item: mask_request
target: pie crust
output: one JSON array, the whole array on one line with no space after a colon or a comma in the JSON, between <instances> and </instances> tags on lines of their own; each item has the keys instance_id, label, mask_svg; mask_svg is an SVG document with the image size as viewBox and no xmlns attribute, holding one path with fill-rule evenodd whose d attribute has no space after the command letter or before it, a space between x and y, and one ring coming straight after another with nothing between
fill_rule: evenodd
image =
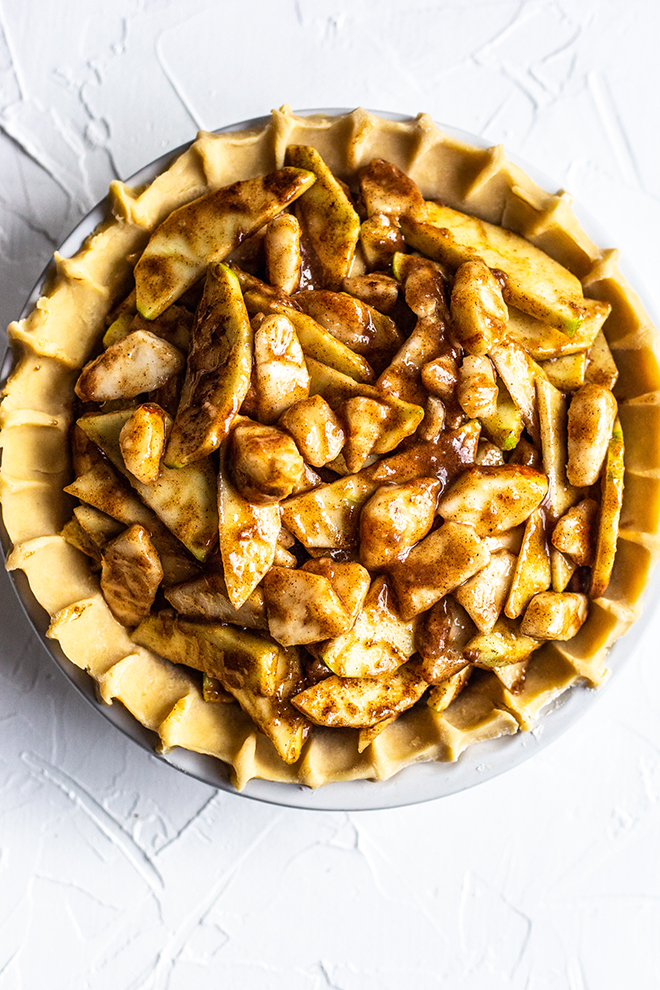
<instances>
[{"instance_id":1,"label":"pie crust","mask_svg":"<svg viewBox=\"0 0 660 990\"><path fill-rule=\"evenodd\" d=\"M597 687L608 674L605 664L609 647L638 617L642 595L660 548L660 370L657 354L657 334L634 291L619 272L617 251L599 249L578 225L568 194L548 194L506 158L501 147L479 148L444 134L425 113L405 122L383 119L361 109L339 116L297 116L284 106L263 126L223 134L200 133L196 141L146 188L132 189L117 181L110 185L110 214L70 260L57 255L43 294L27 318L8 327L15 360L0 409L0 491L4 523L13 547L7 558L7 569L25 571L33 595L51 617L47 636L58 641L67 658L94 678L102 702L120 701L140 723L157 734L161 752L176 746L213 756L230 765L233 784L240 790L253 778L318 786L330 782L365 778L384 780L412 762L454 760L472 743L532 728L544 708L574 684ZM615 389L626 446L625 492L615 567L606 593L592 603L587 621L572 641L548 643L532 655L522 690L513 694L491 673L475 678L442 714L420 704L402 715L358 753L358 730L314 728L296 765L286 765L238 705L204 702L197 680L183 669L136 645L110 612L85 556L59 535L73 508L63 488L71 481L68 442L75 380L104 330L105 316L127 292L131 273L130 257L143 248L155 227L174 209L216 188L282 167L287 144L313 144L336 175L345 180L376 156L395 163L417 183L425 197L517 231L579 277L586 296L611 303L612 311L603 328L620 373Z\"/></svg>"}]
</instances>

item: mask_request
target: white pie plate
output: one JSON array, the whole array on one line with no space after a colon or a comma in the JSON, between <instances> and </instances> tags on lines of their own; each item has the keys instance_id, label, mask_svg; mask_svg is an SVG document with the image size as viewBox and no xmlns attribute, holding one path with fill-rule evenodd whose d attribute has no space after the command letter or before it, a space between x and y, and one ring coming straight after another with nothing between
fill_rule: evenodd
<instances>
[{"instance_id":1,"label":"white pie plate","mask_svg":"<svg viewBox=\"0 0 660 990\"><path fill-rule=\"evenodd\" d=\"M471 745L455 763L422 763L404 769L387 781L361 780L329 784L314 791L301 785L251 780L239 796L279 805L307 809L351 811L385 809L426 802L470 788L526 761L570 728L603 693L574 685L547 708L535 730ZM119 702L109 706L99 703L92 678L68 660L57 642L45 637L50 617L33 596L23 571L12 571L11 578L25 612L50 657L90 704L126 735L153 754L157 736L139 724ZM660 597L660 568L656 568L645 594L646 604L641 618L613 645L607 660L612 673L605 686L609 686L624 663L633 656L653 616L652 604ZM229 779L228 769L221 761L178 748L157 758L173 767L216 788L238 794ZM63 258L75 254L84 240L107 215L110 203L106 197L87 214L58 248ZM184 145L158 158L126 180L129 185L140 185L152 180L174 158L185 149ZM576 216L590 238L601 247L613 241L599 223L575 203ZM547 192L558 189L560 185L522 160L508 156ZM439 125L447 134L477 146L488 147L488 142L470 133L445 125ZM646 291L624 268L625 274L642 299L656 327L659 323ZM260 117L220 128L217 134L265 125L269 118ZM36 304L47 268L28 298L20 318L25 317ZM4 382L12 367L12 352L7 350L0 373L0 384ZM295 111L301 114L321 113L331 115L346 113L344 108ZM0 540L5 555L11 548L11 543L0 519ZM379 116L396 120L409 119L404 115L373 110Z\"/></svg>"}]
</instances>

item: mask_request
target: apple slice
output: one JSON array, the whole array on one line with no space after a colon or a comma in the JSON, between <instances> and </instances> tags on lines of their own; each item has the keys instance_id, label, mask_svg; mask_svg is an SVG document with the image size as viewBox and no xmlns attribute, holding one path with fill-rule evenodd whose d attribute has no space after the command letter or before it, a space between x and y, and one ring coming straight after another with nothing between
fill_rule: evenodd
<instances>
[{"instance_id":1,"label":"apple slice","mask_svg":"<svg viewBox=\"0 0 660 990\"><path fill-rule=\"evenodd\" d=\"M458 269L463 263L478 258L482 259L489 268L503 272L506 278L504 297L507 302L572 337L585 320L587 311L579 279L560 264L518 234L447 207L429 203L429 223L421 223L402 217L401 226L408 244L434 260L440 260Z\"/></svg>"},{"instance_id":2,"label":"apple slice","mask_svg":"<svg viewBox=\"0 0 660 990\"><path fill-rule=\"evenodd\" d=\"M233 271L222 264L209 271L192 330L185 377L178 409L163 461L168 468L180 468L204 457L218 448L226 435L248 391L252 367L253 337L239 282Z\"/></svg>"},{"instance_id":3,"label":"apple slice","mask_svg":"<svg viewBox=\"0 0 660 990\"><path fill-rule=\"evenodd\" d=\"M135 268L137 310L146 318L153 319L184 294L203 274L208 265L224 260L236 246L278 214L315 182L315 176L309 171L296 168L283 168L261 177L238 182L211 192L177 209L156 228Z\"/></svg>"},{"instance_id":4,"label":"apple slice","mask_svg":"<svg viewBox=\"0 0 660 990\"><path fill-rule=\"evenodd\" d=\"M303 145L291 145L286 149L285 158L286 164L315 175L316 181L299 200L296 211L303 230L303 234L313 251L321 273L322 287L333 289L340 287L342 278L349 275L360 231L360 219L343 187L329 169L316 149Z\"/></svg>"},{"instance_id":5,"label":"apple slice","mask_svg":"<svg viewBox=\"0 0 660 990\"><path fill-rule=\"evenodd\" d=\"M608 447L601 484L601 501L595 559L593 564L590 594L593 599L603 595L609 583L616 553L620 516L623 500L624 474L624 440L620 422L617 417Z\"/></svg>"}]
</instances>

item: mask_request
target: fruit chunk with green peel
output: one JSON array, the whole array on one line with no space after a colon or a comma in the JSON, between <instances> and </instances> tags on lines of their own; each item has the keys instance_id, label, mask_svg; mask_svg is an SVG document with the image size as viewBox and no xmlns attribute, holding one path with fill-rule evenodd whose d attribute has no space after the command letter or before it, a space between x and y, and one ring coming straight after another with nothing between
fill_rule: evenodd
<instances>
[{"instance_id":1,"label":"fruit chunk with green peel","mask_svg":"<svg viewBox=\"0 0 660 990\"><path fill-rule=\"evenodd\" d=\"M252 365L253 335L237 276L225 265L217 265L209 271L192 330L185 377L180 402L165 454L165 465L171 468L180 468L208 455L220 446L241 406L249 388Z\"/></svg>"},{"instance_id":2,"label":"fruit chunk with green peel","mask_svg":"<svg viewBox=\"0 0 660 990\"><path fill-rule=\"evenodd\" d=\"M319 393L300 400L289 406L280 419L280 423L293 437L306 462L314 467L321 467L333 460L340 454L345 442L345 431L340 421L326 400Z\"/></svg>"},{"instance_id":3,"label":"fruit chunk with green peel","mask_svg":"<svg viewBox=\"0 0 660 990\"><path fill-rule=\"evenodd\" d=\"M366 358L358 354L300 309L292 300L256 279L239 272L239 278L243 285L245 303L251 315L261 312L266 314L285 315L291 321L306 358L311 358L333 368L358 382L370 382L374 380L374 372Z\"/></svg>"},{"instance_id":4,"label":"fruit chunk with green peel","mask_svg":"<svg viewBox=\"0 0 660 990\"><path fill-rule=\"evenodd\" d=\"M516 618L521 615L535 594L546 591L550 587L552 578L550 555L545 535L544 520L541 511L537 509L532 513L527 521L521 547L514 570L509 592L504 611L509 618Z\"/></svg>"},{"instance_id":5,"label":"fruit chunk with green peel","mask_svg":"<svg viewBox=\"0 0 660 990\"><path fill-rule=\"evenodd\" d=\"M494 553L486 567L455 590L454 595L456 599L465 609L480 632L487 633L492 631L503 608L507 598L517 558L505 549L499 552Z\"/></svg>"},{"instance_id":6,"label":"fruit chunk with green peel","mask_svg":"<svg viewBox=\"0 0 660 990\"><path fill-rule=\"evenodd\" d=\"M509 342L491 347L490 356L500 377L504 382L509 393L520 410L524 424L535 444L540 444L540 430L537 404L536 379L544 374L537 363L528 355L524 349L515 343Z\"/></svg>"},{"instance_id":7,"label":"fruit chunk with green peel","mask_svg":"<svg viewBox=\"0 0 660 990\"><path fill-rule=\"evenodd\" d=\"M499 282L481 258L476 258L462 263L456 273L451 294L450 307L454 332L461 346L471 355L486 355L502 339L506 332L508 320L508 310L502 296L502 289Z\"/></svg>"},{"instance_id":8,"label":"fruit chunk with green peel","mask_svg":"<svg viewBox=\"0 0 660 990\"><path fill-rule=\"evenodd\" d=\"M500 450L506 451L513 450L517 447L524 428L523 418L520 409L511 396L503 381L498 378L497 383L498 390L495 415L488 417L484 417L481 421L484 433Z\"/></svg>"},{"instance_id":9,"label":"fruit chunk with green peel","mask_svg":"<svg viewBox=\"0 0 660 990\"><path fill-rule=\"evenodd\" d=\"M293 298L304 312L354 351L364 356L378 373L382 371L403 343L403 337L392 319L358 299L344 292L335 292L328 290L307 291L296 294Z\"/></svg>"},{"instance_id":10,"label":"fruit chunk with green peel","mask_svg":"<svg viewBox=\"0 0 660 990\"><path fill-rule=\"evenodd\" d=\"M292 665L297 661L295 655L257 635L223 623L187 621L168 612L149 615L131 634L135 642L174 662L190 666L218 679L224 689L231 693L246 713L273 743L280 757L288 764L298 760L310 724L291 706L286 697L291 688Z\"/></svg>"},{"instance_id":11,"label":"fruit chunk with green peel","mask_svg":"<svg viewBox=\"0 0 660 990\"><path fill-rule=\"evenodd\" d=\"M333 482L321 485L308 492L290 498L281 504L282 524L307 548L347 548L358 544L359 515L362 507L379 485L370 478L368 470L358 474L350 475Z\"/></svg>"},{"instance_id":12,"label":"fruit chunk with green peel","mask_svg":"<svg viewBox=\"0 0 660 990\"><path fill-rule=\"evenodd\" d=\"M77 422L85 435L100 447L114 465L128 480L146 506L153 510L171 533L199 560L204 561L217 542L218 530L216 470L206 458L179 470L162 467L159 477L153 484L145 485L132 475L125 466L120 447L120 435L122 428L133 413L132 409L115 412L85 415Z\"/></svg>"},{"instance_id":13,"label":"fruit chunk with green peel","mask_svg":"<svg viewBox=\"0 0 660 990\"><path fill-rule=\"evenodd\" d=\"M480 259L490 268L503 272L505 279L504 297L506 302L571 336L581 327L586 315L586 308L580 281L565 268L521 236L503 228L438 204L429 204L429 223L420 223L403 217L400 223L408 244L433 259L442 261L457 269L465 262Z\"/></svg>"},{"instance_id":14,"label":"fruit chunk with green peel","mask_svg":"<svg viewBox=\"0 0 660 990\"><path fill-rule=\"evenodd\" d=\"M617 418L608 447L601 483L601 501L595 557L592 568L591 597L596 598L604 594L610 580L616 552L619 527L619 521L623 500L624 478L624 440L620 422Z\"/></svg>"},{"instance_id":15,"label":"fruit chunk with green peel","mask_svg":"<svg viewBox=\"0 0 660 990\"><path fill-rule=\"evenodd\" d=\"M378 678L350 678L333 675L292 697L292 703L315 724L330 727L348 727L361 728L373 725L392 715L406 710L422 697L428 685L416 672L413 665L405 664L392 673Z\"/></svg>"},{"instance_id":16,"label":"fruit chunk with green peel","mask_svg":"<svg viewBox=\"0 0 660 990\"><path fill-rule=\"evenodd\" d=\"M438 713L445 711L449 706L458 696L466 685L471 675L472 669L471 665L466 665L463 669L452 675L447 678L438 685L431 687L427 701L428 706Z\"/></svg>"},{"instance_id":17,"label":"fruit chunk with green peel","mask_svg":"<svg viewBox=\"0 0 660 990\"><path fill-rule=\"evenodd\" d=\"M566 469L568 455L567 446L567 400L565 395L551 384L544 376L537 376L536 383L543 464L548 480L548 495L546 507L547 514L551 522L555 521L580 500L580 492L568 481Z\"/></svg>"},{"instance_id":18,"label":"fruit chunk with green peel","mask_svg":"<svg viewBox=\"0 0 660 990\"><path fill-rule=\"evenodd\" d=\"M211 570L190 580L178 584L165 590L165 598L180 615L189 618L201 618L228 623L247 628L267 630L267 621L263 593L260 587L256 588L239 608L235 608L229 599L227 586L221 571Z\"/></svg>"},{"instance_id":19,"label":"fruit chunk with green peel","mask_svg":"<svg viewBox=\"0 0 660 990\"><path fill-rule=\"evenodd\" d=\"M339 407L338 415L346 424L346 442L342 452L350 472L357 472L362 468L367 458L373 454L383 454L395 449L404 438L413 434L424 417L424 409L420 406L383 394L379 399L357 396L350 398Z\"/></svg>"},{"instance_id":20,"label":"fruit chunk with green peel","mask_svg":"<svg viewBox=\"0 0 660 990\"><path fill-rule=\"evenodd\" d=\"M351 629L321 644L315 651L319 658L337 675L343 677L378 677L394 671L409 659L415 651L415 624L413 620L404 621L398 615L385 579L378 576L371 585Z\"/></svg>"},{"instance_id":21,"label":"fruit chunk with green peel","mask_svg":"<svg viewBox=\"0 0 660 990\"><path fill-rule=\"evenodd\" d=\"M549 325L513 307L509 307L509 319L507 329L507 337L524 348L533 359L539 361L586 351L591 347L611 309L611 304L584 297L586 312L584 322L571 337Z\"/></svg>"},{"instance_id":22,"label":"fruit chunk with green peel","mask_svg":"<svg viewBox=\"0 0 660 990\"><path fill-rule=\"evenodd\" d=\"M102 556L101 587L104 596L114 616L126 626L135 626L148 615L163 577L163 569L147 529L136 523L105 545Z\"/></svg>"},{"instance_id":23,"label":"fruit chunk with green peel","mask_svg":"<svg viewBox=\"0 0 660 990\"><path fill-rule=\"evenodd\" d=\"M522 465L507 464L499 466L473 467L464 472L440 499L438 513L445 519L472 525L478 534L483 537L507 531L525 521L533 511L539 507L546 494L548 486L547 478L540 472Z\"/></svg>"},{"instance_id":24,"label":"fruit chunk with green peel","mask_svg":"<svg viewBox=\"0 0 660 990\"><path fill-rule=\"evenodd\" d=\"M309 171L296 168L283 168L261 177L238 182L211 192L177 209L154 231L135 269L137 310L146 318L153 319L179 298L201 277L208 266L224 260L239 244L278 214L315 182L315 176Z\"/></svg>"},{"instance_id":25,"label":"fruit chunk with green peel","mask_svg":"<svg viewBox=\"0 0 660 990\"><path fill-rule=\"evenodd\" d=\"M285 164L313 173L317 180L298 201L296 210L306 241L312 249L319 265L323 287L332 289L339 288L343 277L349 275L360 231L360 219L344 189L329 169L317 151L312 146L292 145L286 149Z\"/></svg>"},{"instance_id":26,"label":"fruit chunk with green peel","mask_svg":"<svg viewBox=\"0 0 660 990\"><path fill-rule=\"evenodd\" d=\"M75 387L76 394L84 401L102 402L117 399L129 399L159 387L184 367L184 356L178 349L166 341L146 330L135 330L110 346L83 368Z\"/></svg>"},{"instance_id":27,"label":"fruit chunk with green peel","mask_svg":"<svg viewBox=\"0 0 660 990\"><path fill-rule=\"evenodd\" d=\"M234 608L238 609L245 603L272 566L281 525L278 504L257 505L248 501L237 491L228 474L223 447L218 482L219 541L228 596Z\"/></svg>"},{"instance_id":28,"label":"fruit chunk with green peel","mask_svg":"<svg viewBox=\"0 0 660 990\"><path fill-rule=\"evenodd\" d=\"M502 616L497 622L493 630L489 633L479 633L470 640L466 646L464 653L466 660L480 667L490 669L521 662L526 659L541 645L542 641L534 637L523 635L520 630L519 623Z\"/></svg>"}]
</instances>

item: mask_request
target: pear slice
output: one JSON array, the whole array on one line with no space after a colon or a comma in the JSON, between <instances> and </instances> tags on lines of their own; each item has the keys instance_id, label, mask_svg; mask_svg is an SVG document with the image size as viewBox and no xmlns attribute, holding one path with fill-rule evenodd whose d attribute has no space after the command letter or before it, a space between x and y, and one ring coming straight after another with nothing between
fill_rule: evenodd
<instances>
[{"instance_id":1,"label":"pear slice","mask_svg":"<svg viewBox=\"0 0 660 990\"><path fill-rule=\"evenodd\" d=\"M120 472L125 475L146 506L152 509L173 535L179 539L197 559L204 561L217 541L218 528L216 472L208 459L203 459L178 471L163 467L157 480L149 485L143 484L129 472L124 463L120 445L120 432L135 410L129 409L115 412L85 415L77 423L89 439L96 443Z\"/></svg>"},{"instance_id":2,"label":"pear slice","mask_svg":"<svg viewBox=\"0 0 660 990\"><path fill-rule=\"evenodd\" d=\"M176 210L154 231L135 269L137 310L147 319L155 318L197 281L209 265L224 260L234 248L278 214L317 180L310 171L294 168L283 168L261 177L240 181L209 193Z\"/></svg>"},{"instance_id":3,"label":"pear slice","mask_svg":"<svg viewBox=\"0 0 660 990\"><path fill-rule=\"evenodd\" d=\"M303 234L314 253L320 269L323 287L333 289L340 287L342 278L350 274L360 230L360 219L343 187L332 173L316 150L310 146L292 145L286 149L285 164L314 173L316 181L299 200L296 209L303 230Z\"/></svg>"},{"instance_id":4,"label":"pear slice","mask_svg":"<svg viewBox=\"0 0 660 990\"><path fill-rule=\"evenodd\" d=\"M429 223L420 223L403 216L401 220L401 227L408 243L432 259L442 261L455 268L467 261L480 257L489 268L502 271L506 278L504 297L508 303L571 336L580 328L587 314L581 283L572 273L521 236L508 230L446 207L429 203Z\"/></svg>"},{"instance_id":5,"label":"pear slice","mask_svg":"<svg viewBox=\"0 0 660 990\"><path fill-rule=\"evenodd\" d=\"M252 363L253 337L239 282L233 271L224 265L217 265L209 271L192 330L185 377L180 402L163 461L168 468L180 468L209 454L220 446L241 406L249 388Z\"/></svg>"}]
</instances>

